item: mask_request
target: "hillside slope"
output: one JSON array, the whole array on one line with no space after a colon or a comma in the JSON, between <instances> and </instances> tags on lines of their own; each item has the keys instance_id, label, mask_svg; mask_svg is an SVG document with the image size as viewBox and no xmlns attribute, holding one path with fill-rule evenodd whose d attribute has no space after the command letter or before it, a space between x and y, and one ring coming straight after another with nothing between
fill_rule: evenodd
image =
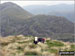
<instances>
[{"instance_id":1,"label":"hillside slope","mask_svg":"<svg viewBox=\"0 0 75 56\"><path fill-rule=\"evenodd\" d=\"M15 33L13 32L17 31L17 29L20 29L23 25L25 23L25 19L29 18L34 15L32 15L32 14L22 8L16 4L9 2L5 3L4 3L0 5L0 14L1 12L0 18L1 22L0 23L1 33L3 36L10 35L8 34L14 35L11 33ZM7 32L7 33L6 34L6 32Z\"/></svg>"},{"instance_id":2,"label":"hillside slope","mask_svg":"<svg viewBox=\"0 0 75 56\"><path fill-rule=\"evenodd\" d=\"M59 56L59 52L60 50L63 51L75 51L75 43L66 42L55 40L51 40L50 38L46 38L46 42L44 43L39 42L36 46L33 42L34 38L35 37L30 36L32 37L22 36L24 35L20 35L16 36L8 36L5 38L0 37L0 56L37 56L35 55L39 56L41 55L45 56L43 55L48 56Z\"/></svg>"},{"instance_id":3,"label":"hillside slope","mask_svg":"<svg viewBox=\"0 0 75 56\"><path fill-rule=\"evenodd\" d=\"M26 32L28 32L28 35L33 35L33 36L49 37L49 36L52 37L52 39L67 39L68 42L68 39L69 39L69 42L70 40L73 40L74 37L74 24L65 18L64 17L50 16L49 15L37 15L32 17L32 18L30 18L26 21L28 26L27 30L29 30L29 31L26 31ZM25 31L24 31L25 32ZM25 35L25 34L24 34ZM60 36L60 37L59 37Z\"/></svg>"}]
</instances>

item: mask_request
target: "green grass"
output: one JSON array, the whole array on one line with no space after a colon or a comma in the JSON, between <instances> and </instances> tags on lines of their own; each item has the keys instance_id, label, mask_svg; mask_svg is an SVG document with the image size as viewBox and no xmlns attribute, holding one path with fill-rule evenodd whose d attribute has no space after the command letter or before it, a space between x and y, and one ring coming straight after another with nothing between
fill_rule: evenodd
<instances>
[{"instance_id":1,"label":"green grass","mask_svg":"<svg viewBox=\"0 0 75 56\"><path fill-rule=\"evenodd\" d=\"M48 51L51 53L57 53L59 51L55 49L49 49Z\"/></svg>"},{"instance_id":2,"label":"green grass","mask_svg":"<svg viewBox=\"0 0 75 56\"><path fill-rule=\"evenodd\" d=\"M75 45L73 43L71 46L71 51L75 51Z\"/></svg>"},{"instance_id":3,"label":"green grass","mask_svg":"<svg viewBox=\"0 0 75 56\"><path fill-rule=\"evenodd\" d=\"M64 44L58 41L54 41L48 40L46 41L48 46L51 47L55 47L53 46L58 47L64 46Z\"/></svg>"},{"instance_id":4,"label":"green grass","mask_svg":"<svg viewBox=\"0 0 75 56\"><path fill-rule=\"evenodd\" d=\"M72 43L71 48L75 49L75 45L73 44Z\"/></svg>"}]
</instances>

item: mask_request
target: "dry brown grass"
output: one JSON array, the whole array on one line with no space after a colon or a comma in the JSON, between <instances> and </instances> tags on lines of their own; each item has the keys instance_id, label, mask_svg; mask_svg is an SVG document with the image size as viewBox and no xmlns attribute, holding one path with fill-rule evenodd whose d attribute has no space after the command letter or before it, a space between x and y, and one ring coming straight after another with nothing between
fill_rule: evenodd
<instances>
[{"instance_id":1,"label":"dry brown grass","mask_svg":"<svg viewBox=\"0 0 75 56\"><path fill-rule=\"evenodd\" d=\"M29 54L33 53L34 56L34 54L41 55L45 55L49 56L47 55L52 56L59 56L55 53L53 53L51 49L60 50L61 49L62 50L66 50L64 49L70 50L71 48L71 44L75 44L75 43L66 42L60 41L58 42L61 42L65 45L63 47L59 47L53 46L55 47L49 47L46 42L44 43L39 42L37 45L33 44L33 39L35 38L26 37L22 35L17 35L19 36L8 36L4 38L2 37L0 37L0 56L26 56L24 55L29 53ZM46 38L46 40L55 41L59 41L57 40L51 40L50 38ZM52 52L52 53L51 54L51 52Z\"/></svg>"}]
</instances>

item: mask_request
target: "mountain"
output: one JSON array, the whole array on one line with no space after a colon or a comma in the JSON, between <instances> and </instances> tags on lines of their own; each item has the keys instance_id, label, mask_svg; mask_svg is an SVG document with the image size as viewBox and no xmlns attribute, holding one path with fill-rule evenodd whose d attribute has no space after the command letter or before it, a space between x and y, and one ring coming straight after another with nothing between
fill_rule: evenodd
<instances>
[{"instance_id":1,"label":"mountain","mask_svg":"<svg viewBox=\"0 0 75 56\"><path fill-rule=\"evenodd\" d=\"M26 36L34 36L45 37L49 37L53 39L60 39L58 40L63 39L65 39L65 41L73 41L74 37L74 23L73 23L65 18L66 17L56 16L44 15L42 14L34 15L25 10L19 6L13 3L4 3L0 5L0 13L1 13L0 17L1 21L0 23L1 27L0 25L1 31L1 35L4 36L14 35L18 35L22 34Z\"/></svg>"},{"instance_id":2,"label":"mountain","mask_svg":"<svg viewBox=\"0 0 75 56\"><path fill-rule=\"evenodd\" d=\"M74 4L69 5L67 4L60 4L56 5L50 5L52 6L46 5L36 5L24 6L23 8L28 11L32 13L33 14L45 14L50 15L63 16L67 18L69 20L73 22L75 22L75 21L74 17L75 19L74 12Z\"/></svg>"},{"instance_id":3,"label":"mountain","mask_svg":"<svg viewBox=\"0 0 75 56\"><path fill-rule=\"evenodd\" d=\"M53 15L66 17L66 19L67 19L72 22L75 23L75 18L74 14L75 12L73 11L65 11L67 12L63 11L61 12L56 12L52 13L54 12L49 12L49 14Z\"/></svg>"},{"instance_id":4,"label":"mountain","mask_svg":"<svg viewBox=\"0 0 75 56\"><path fill-rule=\"evenodd\" d=\"M33 15L19 6L13 3L9 2L6 3L4 3L0 5L0 9L1 15L5 15L5 13L8 13L11 17L11 15L15 16L15 15L18 17L23 17L23 19L25 15L25 19L27 17L29 17ZM3 12L4 12L4 13L3 14ZM13 14L13 12L14 12L14 13ZM17 16L17 15L18 15L19 16Z\"/></svg>"},{"instance_id":5,"label":"mountain","mask_svg":"<svg viewBox=\"0 0 75 56\"><path fill-rule=\"evenodd\" d=\"M0 19L1 20L0 24L1 28L0 26L1 30L1 34L3 35L7 35L11 34L12 36L12 32L13 34L16 30L17 32L17 29L21 28L22 24L23 24L25 19L29 18L34 15L32 15L32 14L22 8L16 4L9 2L5 3L4 3L0 5L0 14L1 12Z\"/></svg>"},{"instance_id":6,"label":"mountain","mask_svg":"<svg viewBox=\"0 0 75 56\"><path fill-rule=\"evenodd\" d=\"M27 30L28 29L29 30L28 33L29 31L28 35L38 36L41 37L39 36L44 37L51 37L52 39L67 39L68 37L69 40L73 40L74 36L73 37L74 31L74 23L71 22L64 17L55 16L45 15L38 15L34 16L26 21L28 26ZM25 35L25 34L24 33L24 35ZM65 40L65 41L66 41L67 40Z\"/></svg>"}]
</instances>

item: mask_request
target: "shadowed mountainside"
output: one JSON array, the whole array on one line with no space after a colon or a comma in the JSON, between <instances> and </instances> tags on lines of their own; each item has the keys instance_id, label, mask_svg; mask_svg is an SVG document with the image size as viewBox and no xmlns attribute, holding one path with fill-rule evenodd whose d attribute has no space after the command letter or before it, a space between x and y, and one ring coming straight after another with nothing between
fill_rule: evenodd
<instances>
[{"instance_id":1,"label":"shadowed mountainside","mask_svg":"<svg viewBox=\"0 0 75 56\"><path fill-rule=\"evenodd\" d=\"M25 10L19 6L13 3L8 3L10 2L2 4L0 6L0 13L1 13L0 17L1 23L0 21L1 35L4 36L13 35L17 35L22 34L28 36L28 35L33 36L47 37L51 36L52 39L63 39L61 38L66 39L66 41L73 41L74 37L74 23L73 23L65 18L65 17L56 16L44 15L38 14L40 15L33 15Z\"/></svg>"}]
</instances>

